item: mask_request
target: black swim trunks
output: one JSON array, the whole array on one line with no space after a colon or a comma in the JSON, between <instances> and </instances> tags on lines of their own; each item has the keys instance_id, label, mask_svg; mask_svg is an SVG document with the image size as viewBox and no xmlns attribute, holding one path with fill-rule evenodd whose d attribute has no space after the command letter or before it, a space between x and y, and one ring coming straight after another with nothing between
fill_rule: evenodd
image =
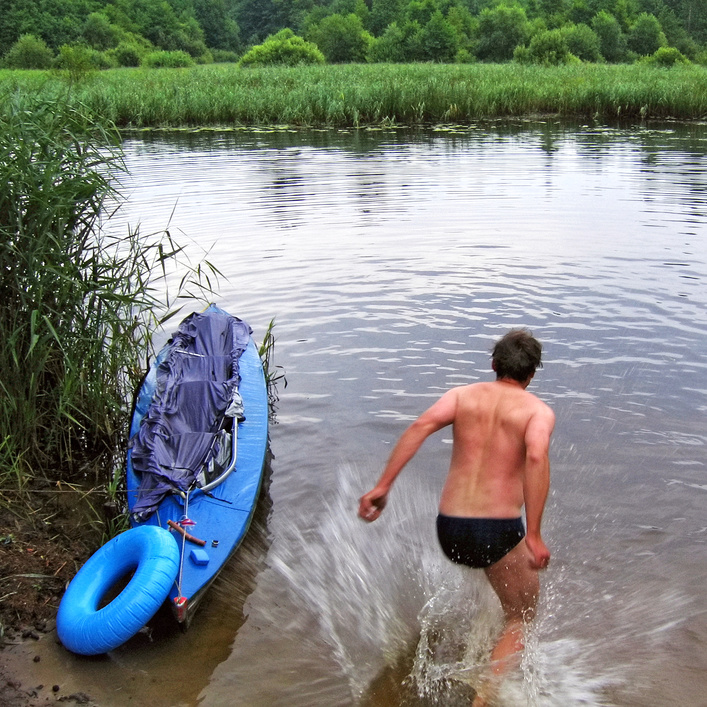
<instances>
[{"instance_id":1,"label":"black swim trunks","mask_svg":"<svg viewBox=\"0 0 707 707\"><path fill-rule=\"evenodd\" d=\"M437 518L437 528L438 538L443 551L451 561L474 568L485 568L500 560L522 540L525 535L525 530L521 518L508 519L502 518L474 518L447 516L440 513Z\"/></svg>"}]
</instances>

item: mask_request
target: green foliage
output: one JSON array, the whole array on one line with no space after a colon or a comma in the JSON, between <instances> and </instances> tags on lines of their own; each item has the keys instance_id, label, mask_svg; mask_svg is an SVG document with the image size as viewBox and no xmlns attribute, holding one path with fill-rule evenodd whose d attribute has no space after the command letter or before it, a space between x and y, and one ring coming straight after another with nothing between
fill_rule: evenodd
<instances>
[{"instance_id":1,"label":"green foliage","mask_svg":"<svg viewBox=\"0 0 707 707\"><path fill-rule=\"evenodd\" d=\"M226 50L215 49L211 51L214 63L236 63L239 61L240 57L238 53Z\"/></svg>"},{"instance_id":2,"label":"green foliage","mask_svg":"<svg viewBox=\"0 0 707 707\"><path fill-rule=\"evenodd\" d=\"M121 33L120 29L111 23L109 19L105 14L96 12L89 15L84 26L82 34L83 38L91 48L102 51L118 46L121 37Z\"/></svg>"},{"instance_id":3,"label":"green foliage","mask_svg":"<svg viewBox=\"0 0 707 707\"><path fill-rule=\"evenodd\" d=\"M120 284L111 272L96 231L102 206L111 189L106 171L120 166L119 136L88 111L64 106L61 102L39 102L16 96L6 97L0 117L0 178L5 186L0 194L0 274L1 307L0 312L2 379L0 383L0 439L10 439L0 463L0 468L21 466L26 476L50 463L54 473L72 475L87 461L97 462L112 452L122 401L104 393L118 386L121 397L124 392L116 360L103 361L101 347L110 345L117 332L101 320L101 312L109 313L119 309L128 283Z\"/></svg>"},{"instance_id":4,"label":"green foliage","mask_svg":"<svg viewBox=\"0 0 707 707\"><path fill-rule=\"evenodd\" d=\"M54 55L52 51L43 40L31 34L25 34L20 37L10 49L5 58L5 63L8 68L17 69L46 69L50 67L54 59Z\"/></svg>"},{"instance_id":5,"label":"green foliage","mask_svg":"<svg viewBox=\"0 0 707 707\"><path fill-rule=\"evenodd\" d=\"M601 11L596 15L592 21L592 28L599 38L601 55L609 62L617 62L622 61L625 57L627 49L627 44L620 25L617 19L611 14L605 11Z\"/></svg>"},{"instance_id":6,"label":"green foliage","mask_svg":"<svg viewBox=\"0 0 707 707\"><path fill-rule=\"evenodd\" d=\"M569 63L571 55L563 31L558 29L543 31L533 36L526 53L520 54L516 54L516 59L522 59L534 63L548 65L559 65Z\"/></svg>"},{"instance_id":7,"label":"green foliage","mask_svg":"<svg viewBox=\"0 0 707 707\"><path fill-rule=\"evenodd\" d=\"M83 80L97 70L112 68L109 58L104 54L82 44L66 45L60 47L59 53L54 62L53 67L72 83Z\"/></svg>"},{"instance_id":8,"label":"green foliage","mask_svg":"<svg viewBox=\"0 0 707 707\"><path fill-rule=\"evenodd\" d=\"M371 4L370 25L371 32L377 37L382 36L390 27L394 23L399 26L402 15L403 0L372 0Z\"/></svg>"},{"instance_id":9,"label":"green foliage","mask_svg":"<svg viewBox=\"0 0 707 707\"><path fill-rule=\"evenodd\" d=\"M529 25L525 11L519 4L508 5L501 4L491 8L485 8L479 15L479 38L476 53L479 59L490 61L505 61L513 57L513 53L516 47L527 43L529 36Z\"/></svg>"},{"instance_id":10,"label":"green foliage","mask_svg":"<svg viewBox=\"0 0 707 707\"><path fill-rule=\"evenodd\" d=\"M567 25L561 30L568 48L571 54L584 61L597 62L602 59L600 41L597 33L585 24L578 24L576 25Z\"/></svg>"},{"instance_id":11,"label":"green foliage","mask_svg":"<svg viewBox=\"0 0 707 707\"><path fill-rule=\"evenodd\" d=\"M279 65L292 66L307 64L318 64L325 63L325 57L317 46L296 35L289 29L284 29L267 39L263 44L255 46L240 59L239 66L246 67Z\"/></svg>"},{"instance_id":12,"label":"green foliage","mask_svg":"<svg viewBox=\"0 0 707 707\"><path fill-rule=\"evenodd\" d=\"M147 54L142 58L141 65L150 68L186 68L194 65L194 60L187 52L181 51L155 51Z\"/></svg>"},{"instance_id":13,"label":"green foliage","mask_svg":"<svg viewBox=\"0 0 707 707\"><path fill-rule=\"evenodd\" d=\"M690 60L681 53L677 48L671 47L660 47L651 57L645 57L643 61L647 64L660 67L672 67L678 65L690 64Z\"/></svg>"},{"instance_id":14,"label":"green foliage","mask_svg":"<svg viewBox=\"0 0 707 707\"><path fill-rule=\"evenodd\" d=\"M306 38L319 48L327 61L331 63L364 62L373 38L364 30L362 22L358 15L351 13L346 16L335 14L327 16L309 30Z\"/></svg>"},{"instance_id":15,"label":"green foliage","mask_svg":"<svg viewBox=\"0 0 707 707\"><path fill-rule=\"evenodd\" d=\"M233 13L229 6L233 3L228 3L224 0L193 0L195 16L203 31L205 45L212 49L235 52L241 48L240 29Z\"/></svg>"},{"instance_id":16,"label":"green foliage","mask_svg":"<svg viewBox=\"0 0 707 707\"><path fill-rule=\"evenodd\" d=\"M121 42L116 48L108 52L109 56L115 61L118 66L125 67L136 67L140 65L143 56L146 52L142 48L135 44L126 42Z\"/></svg>"},{"instance_id":17,"label":"green foliage","mask_svg":"<svg viewBox=\"0 0 707 707\"><path fill-rule=\"evenodd\" d=\"M707 1L695 0L5 0L0 19L0 53L14 44L23 33L43 39L54 52L61 46L84 42L98 51L112 51L121 43L136 44L147 43L150 47L167 51L185 51L198 62L210 62L213 50L242 53L244 45L260 44L286 26L298 35L316 42L331 62L363 61L361 47L367 36L344 26L341 18L358 17L362 30L377 39L386 39L375 47L368 38L368 57L379 62L392 55L403 61L455 61L463 52L472 52L484 61L508 61L517 46L528 46L531 36L547 29L565 29L572 26L590 26L600 38L602 58L610 62L626 61L639 56L651 56L659 46L673 46L693 60L707 44ZM594 49L586 43L589 35L566 39L577 43L585 61L596 61ZM339 49L331 40L338 34L345 38ZM321 30L325 36L315 39L309 34Z\"/></svg>"},{"instance_id":18,"label":"green foliage","mask_svg":"<svg viewBox=\"0 0 707 707\"><path fill-rule=\"evenodd\" d=\"M0 400L0 493L9 486L21 491L39 477L102 488L104 494L115 496L116 469L122 464L132 392L142 374L155 324L174 314L163 280L174 273L171 264L187 266L176 297L211 293L211 277L218 273L207 263L193 268L183 262L181 249L167 234L145 237L136 232L110 237L101 227L107 204L117 199L111 179L123 169L120 134L105 119L78 102L70 104L63 98L4 92L0 104L0 224Z\"/></svg>"},{"instance_id":19,"label":"green foliage","mask_svg":"<svg viewBox=\"0 0 707 707\"><path fill-rule=\"evenodd\" d=\"M653 54L661 47L666 45L667 41L660 24L657 18L653 14L643 13L637 19L630 28L627 39L628 48L640 56L645 56Z\"/></svg>"},{"instance_id":20,"label":"green foliage","mask_svg":"<svg viewBox=\"0 0 707 707\"><path fill-rule=\"evenodd\" d=\"M407 54L405 33L396 22L392 22L386 29L382 37L375 39L369 51L369 59L372 62L393 63L401 63L406 61Z\"/></svg>"},{"instance_id":21,"label":"green foliage","mask_svg":"<svg viewBox=\"0 0 707 707\"><path fill-rule=\"evenodd\" d=\"M669 71L658 71L640 64L621 65L576 63L559 66L522 65L518 63L492 64L482 62L471 64L363 64L256 68L245 71L233 65L196 66L182 71L114 70L102 72L100 81L83 82L73 87L68 99L95 107L118 125L129 127L242 126L264 125L351 126L434 123L455 121L462 124L488 118L545 113L588 119L666 118L695 119L707 115L704 68L676 65ZM0 87L9 85L38 96L51 92L55 83L37 72L0 72Z\"/></svg>"},{"instance_id":22,"label":"green foliage","mask_svg":"<svg viewBox=\"0 0 707 707\"><path fill-rule=\"evenodd\" d=\"M438 9L430 18L422 30L422 42L427 58L433 61L442 62L452 62L460 48L460 36Z\"/></svg>"}]
</instances>

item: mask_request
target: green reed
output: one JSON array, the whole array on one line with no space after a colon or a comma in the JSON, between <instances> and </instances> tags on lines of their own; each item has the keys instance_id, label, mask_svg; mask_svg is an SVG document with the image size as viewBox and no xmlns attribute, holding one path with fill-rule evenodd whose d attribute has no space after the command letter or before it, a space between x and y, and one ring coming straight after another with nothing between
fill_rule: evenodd
<instances>
[{"instance_id":1,"label":"green reed","mask_svg":"<svg viewBox=\"0 0 707 707\"><path fill-rule=\"evenodd\" d=\"M707 68L695 65L660 68L644 65L612 65L584 64L548 67L510 63L457 65L414 64L408 65L349 65L246 69L231 65L211 65L171 70L124 69L101 72L73 87L72 98L105 115L122 128L277 125L350 127L387 124L407 125L455 122L464 124L478 120L543 114L604 119L699 119L707 115ZM0 88L6 82L35 93L49 92L58 79L40 72L0 72Z\"/></svg>"},{"instance_id":2,"label":"green reed","mask_svg":"<svg viewBox=\"0 0 707 707\"><path fill-rule=\"evenodd\" d=\"M41 478L98 487L115 492L117 466L122 460L132 391L145 368L144 356L151 348L151 333L158 321L174 314L174 299L165 301L164 279L174 276L174 265L185 271L175 297L196 297L208 291L216 271L206 262L194 268L185 261L183 252L167 233L145 236L137 230L117 235L105 230L106 207L118 203L113 181L123 168L120 137L114 126L74 97L0 92L0 273L0 502L4 502L3 492L21 492Z\"/></svg>"}]
</instances>

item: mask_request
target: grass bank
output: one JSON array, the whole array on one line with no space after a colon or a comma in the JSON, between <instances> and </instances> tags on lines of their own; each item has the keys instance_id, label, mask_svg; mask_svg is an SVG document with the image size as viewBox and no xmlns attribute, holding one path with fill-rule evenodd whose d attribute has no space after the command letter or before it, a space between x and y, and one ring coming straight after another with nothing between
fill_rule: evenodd
<instances>
[{"instance_id":1,"label":"grass bank","mask_svg":"<svg viewBox=\"0 0 707 707\"><path fill-rule=\"evenodd\" d=\"M484 119L519 117L541 114L604 120L676 119L691 120L707 118L707 68L695 65L660 68L638 65L604 65L590 64L548 67L509 63L460 65L413 64L409 65L342 65L309 67L241 69L234 65L211 65L182 69L119 69L96 73L72 85L69 96L123 127L139 128L154 127L286 125L348 127L387 124L467 123ZM0 90L55 94L67 85L55 74L40 72L1 71Z\"/></svg>"}]
</instances>

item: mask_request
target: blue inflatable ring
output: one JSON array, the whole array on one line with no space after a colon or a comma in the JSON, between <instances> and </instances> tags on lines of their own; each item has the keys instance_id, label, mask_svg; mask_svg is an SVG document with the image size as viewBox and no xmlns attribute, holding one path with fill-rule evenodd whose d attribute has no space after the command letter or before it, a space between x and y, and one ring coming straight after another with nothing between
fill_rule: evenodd
<instances>
[{"instance_id":1,"label":"blue inflatable ring","mask_svg":"<svg viewBox=\"0 0 707 707\"><path fill-rule=\"evenodd\" d=\"M138 632L157 611L168 595L178 572L179 562L179 549L176 540L168 530L152 525L144 525L125 531L101 547L84 565L70 583L62 599L57 616L57 633L64 646L73 652L85 655L97 655L116 648ZM103 608L98 608L102 599L111 587L134 570L134 574L127 585L117 597Z\"/></svg>"}]
</instances>

